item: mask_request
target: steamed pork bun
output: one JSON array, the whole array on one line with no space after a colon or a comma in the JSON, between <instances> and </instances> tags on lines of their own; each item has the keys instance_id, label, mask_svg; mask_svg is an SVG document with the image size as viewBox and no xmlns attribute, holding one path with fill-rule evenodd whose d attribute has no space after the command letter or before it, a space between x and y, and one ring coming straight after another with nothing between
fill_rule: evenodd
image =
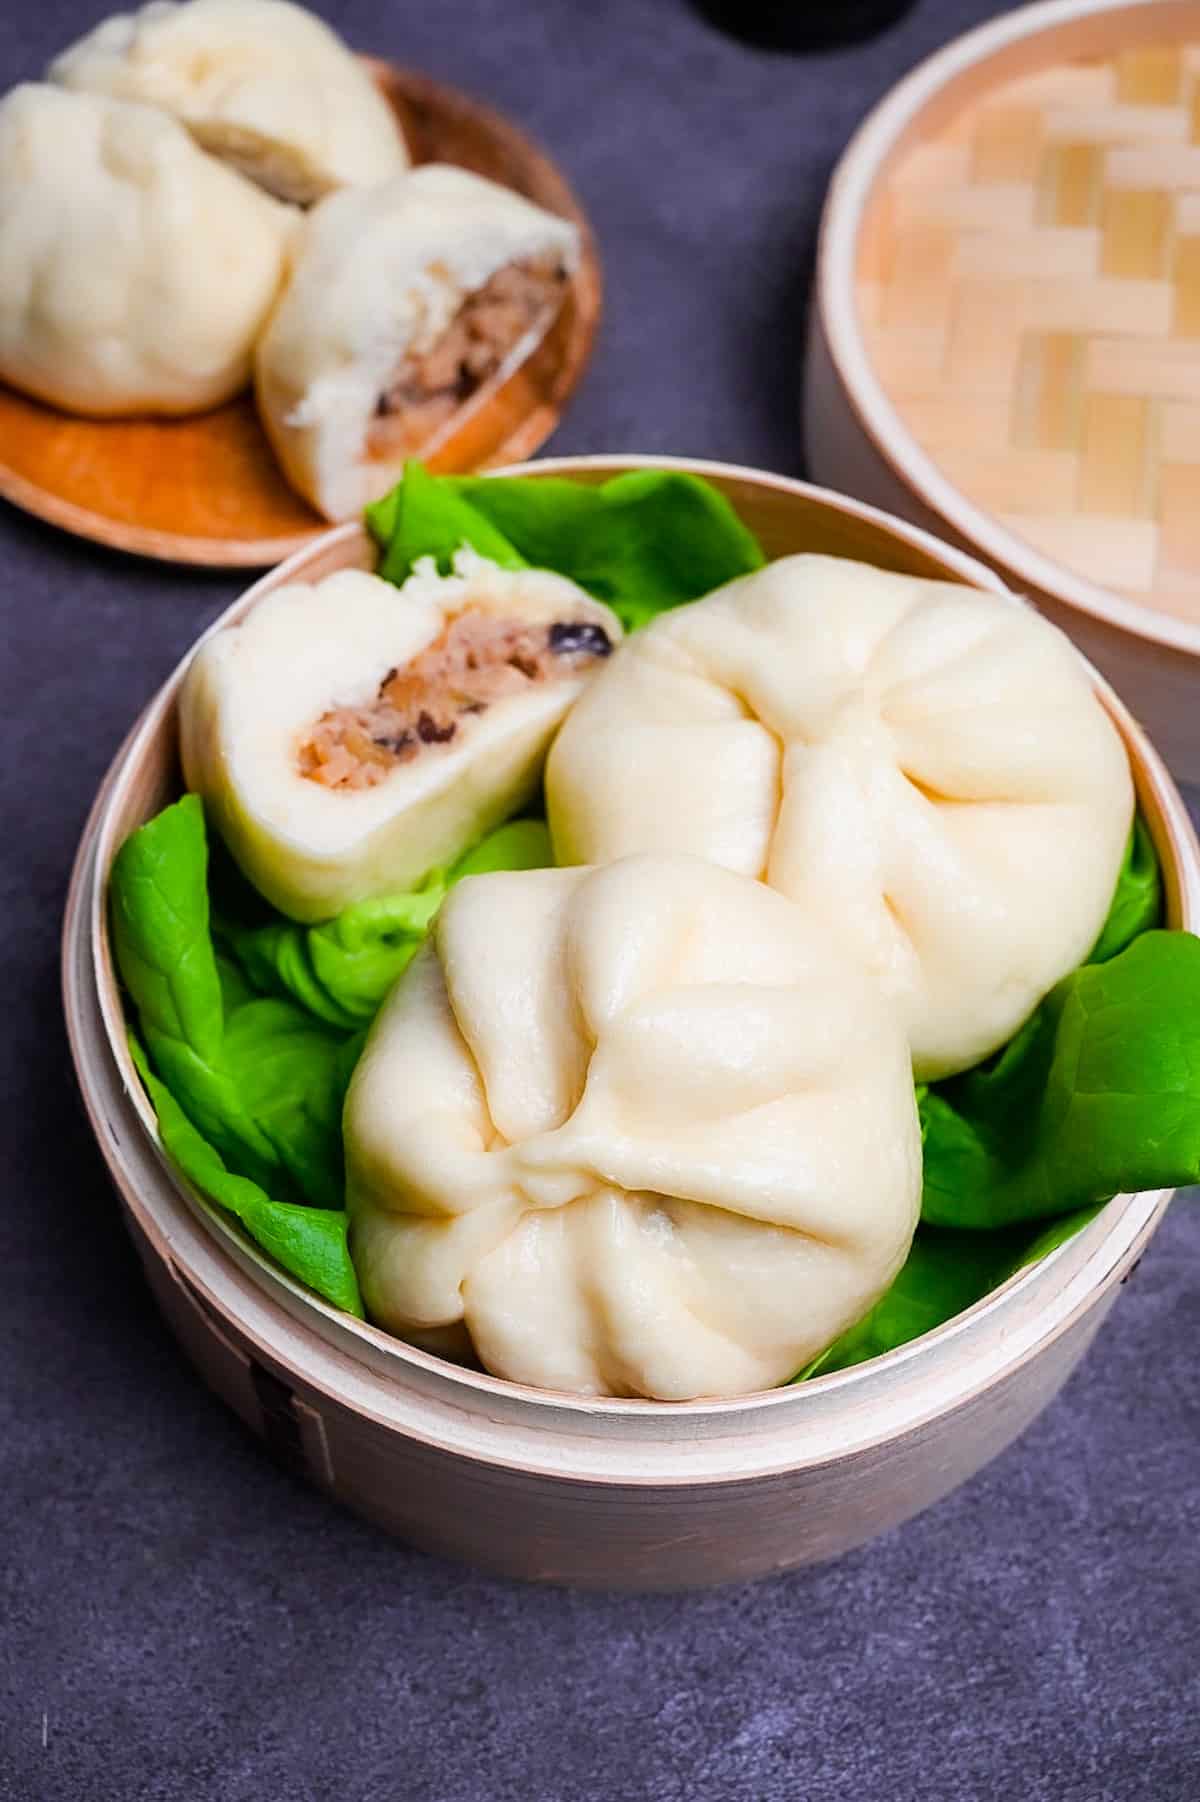
<instances>
[{"instance_id":1,"label":"steamed pork bun","mask_svg":"<svg viewBox=\"0 0 1200 1802\"><path fill-rule=\"evenodd\" d=\"M407 153L393 114L363 65L323 21L286 0L154 0L136 13L114 15L54 60L49 78L68 87L151 104L172 114L191 130L197 142L281 199L306 205L340 185L385 181L407 167Z\"/></svg>"},{"instance_id":2,"label":"steamed pork bun","mask_svg":"<svg viewBox=\"0 0 1200 1802\"><path fill-rule=\"evenodd\" d=\"M330 519L350 518L393 486L409 457L431 455L452 424L526 358L557 314L579 255L578 229L511 191L457 167L430 164L380 188L342 192L323 202L307 219L290 281L257 350L256 385L260 415L286 476L295 489Z\"/></svg>"},{"instance_id":3,"label":"steamed pork bun","mask_svg":"<svg viewBox=\"0 0 1200 1802\"><path fill-rule=\"evenodd\" d=\"M316 584L283 586L259 602L242 625L221 631L203 643L189 668L179 703L184 773L250 880L278 909L300 920L319 920L375 893L408 888L434 867L451 861L532 797L551 737L587 679L621 637L617 618L565 578L542 570L507 572L463 549L447 577L423 559L402 589L362 571L344 570Z\"/></svg>"},{"instance_id":4,"label":"steamed pork bun","mask_svg":"<svg viewBox=\"0 0 1200 1802\"><path fill-rule=\"evenodd\" d=\"M474 1352L493 1374L555 1390L674 1399L752 1392L787 1380L873 1304L906 1258L920 1203L920 1142L907 1046L899 1020L821 926L766 887L690 857L638 857L595 871L565 869L471 877L453 890L427 943L378 1016L348 1093L344 1122L352 1248L369 1314L386 1328L437 1351Z\"/></svg>"},{"instance_id":5,"label":"steamed pork bun","mask_svg":"<svg viewBox=\"0 0 1200 1802\"><path fill-rule=\"evenodd\" d=\"M772 885L823 917L899 1006L909 1032L916 1075L932 1079L972 1066L1008 1039L1052 985L1087 956L1107 914L1131 823L1134 793L1125 750L1067 639L1030 609L964 587L908 578L837 558L791 556L657 620L630 641L579 704L560 735L547 771L547 802L558 863L597 863L653 848L690 852Z\"/></svg>"},{"instance_id":6,"label":"steamed pork bun","mask_svg":"<svg viewBox=\"0 0 1200 1802\"><path fill-rule=\"evenodd\" d=\"M0 100L0 378L70 411L99 416L188 413L219 404L246 384L253 344L280 287L295 216L202 153L174 120L149 108L27 83Z\"/></svg>"}]
</instances>

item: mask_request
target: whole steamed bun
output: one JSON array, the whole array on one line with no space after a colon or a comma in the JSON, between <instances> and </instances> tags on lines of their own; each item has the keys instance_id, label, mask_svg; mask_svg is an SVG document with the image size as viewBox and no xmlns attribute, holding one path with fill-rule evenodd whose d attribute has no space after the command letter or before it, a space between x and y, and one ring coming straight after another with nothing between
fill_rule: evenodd
<instances>
[{"instance_id":1,"label":"whole steamed bun","mask_svg":"<svg viewBox=\"0 0 1200 1802\"><path fill-rule=\"evenodd\" d=\"M1027 607L958 585L915 579L825 555L783 558L691 605L663 615L629 640L583 696L556 741L547 770L548 809L558 863L600 863L650 849L691 853L767 883L819 916L865 966L905 1019L918 1077L934 1079L975 1065L1009 1038L1055 982L1086 958L1106 918L1131 825L1134 797L1127 755L1082 663L1064 636Z\"/></svg>"},{"instance_id":2,"label":"whole steamed bun","mask_svg":"<svg viewBox=\"0 0 1200 1802\"><path fill-rule=\"evenodd\" d=\"M496 1375L561 1391L678 1399L749 1392L786 1381L872 1305L905 1261L920 1206L920 1140L907 1046L900 1022L825 929L766 887L690 857L637 857L598 870L562 869L469 877L450 894L434 932L379 1014L347 1095L344 1125L353 1252L369 1314L384 1327L437 1351L473 1352Z\"/></svg>"},{"instance_id":3,"label":"whole steamed bun","mask_svg":"<svg viewBox=\"0 0 1200 1802\"><path fill-rule=\"evenodd\" d=\"M221 403L246 384L253 345L282 283L295 216L206 155L173 119L151 108L25 83L0 100L0 377L23 390L70 411L98 416L190 413Z\"/></svg>"},{"instance_id":4,"label":"whole steamed bun","mask_svg":"<svg viewBox=\"0 0 1200 1802\"><path fill-rule=\"evenodd\" d=\"M190 129L199 143L281 199L307 205L338 186L384 181L408 167L407 151L393 113L364 66L330 27L307 10L284 0L153 0L138 11L109 17L64 52L50 65L50 79L66 87L151 104L172 114Z\"/></svg>"}]
</instances>

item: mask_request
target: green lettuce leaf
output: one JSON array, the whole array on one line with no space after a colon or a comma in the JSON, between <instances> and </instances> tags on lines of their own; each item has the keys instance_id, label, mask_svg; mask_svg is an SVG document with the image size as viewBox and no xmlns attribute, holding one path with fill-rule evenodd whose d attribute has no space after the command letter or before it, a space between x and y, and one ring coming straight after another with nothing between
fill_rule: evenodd
<instances>
[{"instance_id":1,"label":"green lettuce leaf","mask_svg":"<svg viewBox=\"0 0 1200 1802\"><path fill-rule=\"evenodd\" d=\"M115 953L121 973L138 1007L144 1031L188 1044L199 1059L211 1059L219 1051L223 1034L224 1010L220 978L208 925L207 846L201 802L197 796L186 795L124 841L115 859L110 886L110 913Z\"/></svg>"},{"instance_id":2,"label":"green lettuce leaf","mask_svg":"<svg viewBox=\"0 0 1200 1802\"><path fill-rule=\"evenodd\" d=\"M1104 927L1087 961L1091 963L1104 962L1126 948L1139 935L1162 924L1163 897L1160 867L1149 831L1139 813L1135 819L1114 895Z\"/></svg>"},{"instance_id":3,"label":"green lettuce leaf","mask_svg":"<svg viewBox=\"0 0 1200 1802\"><path fill-rule=\"evenodd\" d=\"M621 475L599 486L554 478L434 477L417 464L409 464L401 484L367 511L367 524L382 548L380 573L392 582L403 582L417 557L432 554L443 569L462 542L507 567L532 566L555 569L613 608L628 630L637 628L659 612L694 599L729 580L763 566L763 550L729 504L712 486L682 471L650 470Z\"/></svg>"},{"instance_id":4,"label":"green lettuce leaf","mask_svg":"<svg viewBox=\"0 0 1200 1802\"><path fill-rule=\"evenodd\" d=\"M919 1225L906 1263L888 1291L872 1310L803 1370L794 1381L845 1369L896 1349L948 1323L1026 1266L1033 1264L1069 1240L1093 1220L1105 1204L1100 1202L1063 1216L1044 1229L1010 1228L984 1232Z\"/></svg>"},{"instance_id":5,"label":"green lettuce leaf","mask_svg":"<svg viewBox=\"0 0 1200 1802\"><path fill-rule=\"evenodd\" d=\"M519 871L553 867L553 852L549 832L544 820L536 818L510 821L490 834L471 849L454 865L448 880L450 886L467 876L505 871Z\"/></svg>"},{"instance_id":6,"label":"green lettuce leaf","mask_svg":"<svg viewBox=\"0 0 1200 1802\"><path fill-rule=\"evenodd\" d=\"M221 921L216 928L251 982L260 991L290 997L318 1019L346 1030L369 1022L388 989L413 957L446 893L445 876L435 871L417 890L377 898L355 905L319 927L306 927L282 918L254 928Z\"/></svg>"},{"instance_id":7,"label":"green lettuce leaf","mask_svg":"<svg viewBox=\"0 0 1200 1802\"><path fill-rule=\"evenodd\" d=\"M338 1206L342 1195L341 1102L352 1066L347 1032L320 1021L294 1002L255 995L215 951L210 926L205 822L200 799L189 794L133 833L117 853L109 887L115 961L135 1007L149 1061L196 1129L227 1168L283 1201Z\"/></svg>"},{"instance_id":8,"label":"green lettuce leaf","mask_svg":"<svg viewBox=\"0 0 1200 1802\"><path fill-rule=\"evenodd\" d=\"M381 898L352 909L323 927L307 929L278 918L257 927L222 926L221 941L233 956L214 949L205 820L199 797L189 794L132 834L115 858L109 892L114 952L143 1034L132 1042L135 1062L154 1104L164 1148L197 1189L236 1215L250 1235L287 1270L333 1302L361 1316L362 1305L347 1247L341 1114L344 1095L371 1015L422 939L447 888L464 876L493 870L543 867L553 861L543 821L517 820L493 832L446 873L437 873L410 895Z\"/></svg>"},{"instance_id":9,"label":"green lettuce leaf","mask_svg":"<svg viewBox=\"0 0 1200 1802\"><path fill-rule=\"evenodd\" d=\"M1039 1261L1074 1237L1095 1219L1107 1204L1107 1201L1098 1201L1059 1217L1046 1228L1037 1231L1024 1247L1011 1274Z\"/></svg>"},{"instance_id":10,"label":"green lettuce leaf","mask_svg":"<svg viewBox=\"0 0 1200 1802\"><path fill-rule=\"evenodd\" d=\"M1023 1220L1026 1207L1012 1208L1013 1199L1038 1181L1036 1174L1054 1154L1057 1128L1040 1116L1040 1097L1054 1060L1052 1035L1043 1038L1042 1010L987 1066L950 1083L917 1086L926 1173L924 1216L904 1268L880 1302L803 1371L796 1380L849 1367L904 1345L954 1318L1016 1272L1046 1256L1089 1224L1107 1202L1105 1193L1041 1226L997 1224L997 1217L1012 1211ZM1149 829L1136 817L1106 922L1088 963L1108 962L1161 921L1163 884ZM995 1141L1007 1149L1007 1176L1002 1180L988 1154L989 1126ZM960 1205L956 1173L967 1175ZM1007 1074L997 1087L986 1083L1003 1069ZM1070 1205L1055 1197L1055 1211Z\"/></svg>"},{"instance_id":11,"label":"green lettuce leaf","mask_svg":"<svg viewBox=\"0 0 1200 1802\"><path fill-rule=\"evenodd\" d=\"M187 1179L206 1196L233 1214L253 1239L287 1271L334 1304L361 1318L365 1314L347 1240L347 1217L344 1210L295 1205L271 1200L253 1180L231 1173L212 1146L199 1133L166 1085L154 1075L141 1044L130 1034L130 1047L135 1065L155 1108L163 1147Z\"/></svg>"},{"instance_id":12,"label":"green lettuce leaf","mask_svg":"<svg viewBox=\"0 0 1200 1802\"><path fill-rule=\"evenodd\" d=\"M419 462L407 464L402 481L382 499L367 508L365 521L384 551L378 572L391 582L403 583L418 557L432 556L443 573L449 572L453 553L465 544L504 568L520 568L527 564L512 541L464 491L464 478L432 476Z\"/></svg>"},{"instance_id":13,"label":"green lettuce leaf","mask_svg":"<svg viewBox=\"0 0 1200 1802\"><path fill-rule=\"evenodd\" d=\"M1029 1234L957 1232L921 1225L915 1236L907 1261L887 1292L863 1319L850 1328L802 1372L798 1380L851 1367L892 1350L930 1332L974 1304L1011 1274Z\"/></svg>"},{"instance_id":14,"label":"green lettuce leaf","mask_svg":"<svg viewBox=\"0 0 1200 1802\"><path fill-rule=\"evenodd\" d=\"M280 919L252 928L221 921L218 931L257 990L291 997L318 1019L349 1030L369 1024L383 999L419 947L447 891L464 876L496 870L518 870L551 866L553 857L546 825L540 820L516 820L498 828L447 872L434 870L416 890L377 897L348 908L331 921L310 928Z\"/></svg>"},{"instance_id":15,"label":"green lettuce leaf","mask_svg":"<svg viewBox=\"0 0 1200 1802\"><path fill-rule=\"evenodd\" d=\"M1188 933L1151 930L1104 963L1084 965L1060 982L997 1059L962 1076L930 1087L920 1101L924 1143L923 1220L935 1225L980 1229L1046 1219L1096 1204L1122 1191L1191 1185L1200 1177L1200 941Z\"/></svg>"}]
</instances>

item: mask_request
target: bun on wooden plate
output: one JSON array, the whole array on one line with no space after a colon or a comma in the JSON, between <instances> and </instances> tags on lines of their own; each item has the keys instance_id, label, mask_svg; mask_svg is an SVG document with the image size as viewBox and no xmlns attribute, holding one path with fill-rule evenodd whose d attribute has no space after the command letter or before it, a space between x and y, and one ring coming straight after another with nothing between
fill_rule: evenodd
<instances>
[{"instance_id":1,"label":"bun on wooden plate","mask_svg":"<svg viewBox=\"0 0 1200 1802\"><path fill-rule=\"evenodd\" d=\"M41 399L75 412L99 416L190 413L218 404L245 386L253 346L280 287L296 216L206 155L171 117L152 108L40 84L22 84L0 100L0 377Z\"/></svg>"},{"instance_id":2,"label":"bun on wooden plate","mask_svg":"<svg viewBox=\"0 0 1200 1802\"><path fill-rule=\"evenodd\" d=\"M55 59L49 78L70 88L156 105L177 117L203 146L281 199L307 205L338 186L384 181L406 168L409 158L396 118L362 63L321 19L287 0L153 0L136 12L109 17Z\"/></svg>"},{"instance_id":3,"label":"bun on wooden plate","mask_svg":"<svg viewBox=\"0 0 1200 1802\"><path fill-rule=\"evenodd\" d=\"M581 250L577 228L509 190L457 167L429 164L381 187L343 191L320 203L304 224L293 274L257 350L256 383L260 415L288 479L317 509L333 520L352 517L394 485L408 457L430 454L463 407L515 368L538 342L560 306Z\"/></svg>"}]
</instances>

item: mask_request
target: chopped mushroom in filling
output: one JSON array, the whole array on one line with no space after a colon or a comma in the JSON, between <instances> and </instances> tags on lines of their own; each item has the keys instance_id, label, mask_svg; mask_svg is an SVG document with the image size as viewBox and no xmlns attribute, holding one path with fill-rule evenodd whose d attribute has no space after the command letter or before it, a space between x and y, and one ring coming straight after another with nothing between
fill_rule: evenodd
<instances>
[{"instance_id":1,"label":"chopped mushroom in filling","mask_svg":"<svg viewBox=\"0 0 1200 1802\"><path fill-rule=\"evenodd\" d=\"M541 320L548 328L562 304L568 273L556 254L504 265L478 289L466 296L448 327L423 353L407 355L387 388L379 395L367 443L368 455L390 458L422 447L497 370L523 337Z\"/></svg>"},{"instance_id":2,"label":"chopped mushroom in filling","mask_svg":"<svg viewBox=\"0 0 1200 1802\"><path fill-rule=\"evenodd\" d=\"M453 742L465 721L486 711L494 702L577 673L611 653L612 643L603 625L583 618L531 624L468 609L453 618L439 637L407 665L386 671L373 701L363 706L333 708L316 722L299 748L300 774L327 787L355 790L376 786L396 767Z\"/></svg>"}]
</instances>

